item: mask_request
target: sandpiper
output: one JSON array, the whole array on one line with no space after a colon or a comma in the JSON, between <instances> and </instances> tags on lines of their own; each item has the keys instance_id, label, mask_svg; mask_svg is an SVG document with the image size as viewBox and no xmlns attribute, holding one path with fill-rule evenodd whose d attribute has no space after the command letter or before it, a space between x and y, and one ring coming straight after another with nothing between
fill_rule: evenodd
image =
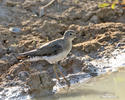
<instances>
[{"instance_id":1,"label":"sandpiper","mask_svg":"<svg viewBox=\"0 0 125 100\"><path fill-rule=\"evenodd\" d=\"M59 72L68 84L69 88L70 86L70 82L68 81L67 80L64 76L63 74L58 67L58 62L62 60L67 57L67 56L71 50L72 48L72 41L76 36L76 32L73 30L68 30L64 33L63 37L49 42L43 45L39 48L26 52L22 53L20 53L18 57L19 59L23 58L27 58L28 61L32 61L45 60L51 64L54 64L53 68L56 75L56 77L59 81L59 79L58 75L56 71L58 70Z\"/></svg>"}]
</instances>

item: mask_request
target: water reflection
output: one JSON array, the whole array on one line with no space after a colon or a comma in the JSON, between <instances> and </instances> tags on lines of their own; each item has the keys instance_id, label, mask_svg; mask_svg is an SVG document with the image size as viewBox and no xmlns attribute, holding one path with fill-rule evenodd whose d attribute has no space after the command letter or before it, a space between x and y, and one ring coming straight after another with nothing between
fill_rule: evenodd
<instances>
[{"instance_id":1,"label":"water reflection","mask_svg":"<svg viewBox=\"0 0 125 100\"><path fill-rule=\"evenodd\" d=\"M72 86L68 93L67 92L67 91L63 89L64 90L62 90L58 93L53 96L43 97L38 98L34 99L31 100L124 100L125 96L124 94L125 88L125 71L120 71L122 72L117 72L110 74L112 75L107 75L100 77L98 77L91 79L92 80L88 82L83 84L76 84Z\"/></svg>"}]
</instances>

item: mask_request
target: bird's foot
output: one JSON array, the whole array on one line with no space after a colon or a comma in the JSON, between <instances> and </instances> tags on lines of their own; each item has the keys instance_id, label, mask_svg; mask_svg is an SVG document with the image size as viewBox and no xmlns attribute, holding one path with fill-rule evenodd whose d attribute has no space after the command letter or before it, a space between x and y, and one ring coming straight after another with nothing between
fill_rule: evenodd
<instances>
[{"instance_id":1,"label":"bird's foot","mask_svg":"<svg viewBox=\"0 0 125 100\"><path fill-rule=\"evenodd\" d=\"M65 76L60 70L57 64L55 64L55 66L53 68L56 75L57 80L61 83L60 79L56 71L58 71L65 81L67 86L68 86L68 91L70 87L70 81L65 78Z\"/></svg>"}]
</instances>

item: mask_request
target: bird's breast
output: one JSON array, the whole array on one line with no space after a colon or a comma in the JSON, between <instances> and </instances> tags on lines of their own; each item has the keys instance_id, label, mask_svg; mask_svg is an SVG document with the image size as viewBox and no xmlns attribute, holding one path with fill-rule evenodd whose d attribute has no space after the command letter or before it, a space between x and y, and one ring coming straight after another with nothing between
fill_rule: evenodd
<instances>
[{"instance_id":1,"label":"bird's breast","mask_svg":"<svg viewBox=\"0 0 125 100\"><path fill-rule=\"evenodd\" d=\"M62 60L67 57L67 56L71 50L72 48L72 41L68 40L64 42L66 43L63 45L63 48L62 52L59 53L55 55L51 56L43 56L43 60L44 59L50 63L51 64L57 63L57 62Z\"/></svg>"},{"instance_id":2,"label":"bird's breast","mask_svg":"<svg viewBox=\"0 0 125 100\"><path fill-rule=\"evenodd\" d=\"M64 59L65 57L66 59L66 57L70 51L66 50L67 51L64 51L56 55L50 56L44 56L43 59L44 59L50 63L51 64L52 64Z\"/></svg>"}]
</instances>

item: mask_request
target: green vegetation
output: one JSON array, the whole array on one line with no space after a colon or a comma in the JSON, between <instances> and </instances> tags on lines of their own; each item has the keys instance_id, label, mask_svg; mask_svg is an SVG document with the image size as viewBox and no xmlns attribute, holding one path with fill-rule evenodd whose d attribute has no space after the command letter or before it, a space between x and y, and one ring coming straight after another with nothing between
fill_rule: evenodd
<instances>
[{"instance_id":1,"label":"green vegetation","mask_svg":"<svg viewBox=\"0 0 125 100\"><path fill-rule=\"evenodd\" d=\"M115 9L116 4L120 3L119 2L119 0L112 0L111 3L102 3L97 6L100 8L109 7L109 6L113 9ZM109 0L109 1L110 1L111 0Z\"/></svg>"}]
</instances>

